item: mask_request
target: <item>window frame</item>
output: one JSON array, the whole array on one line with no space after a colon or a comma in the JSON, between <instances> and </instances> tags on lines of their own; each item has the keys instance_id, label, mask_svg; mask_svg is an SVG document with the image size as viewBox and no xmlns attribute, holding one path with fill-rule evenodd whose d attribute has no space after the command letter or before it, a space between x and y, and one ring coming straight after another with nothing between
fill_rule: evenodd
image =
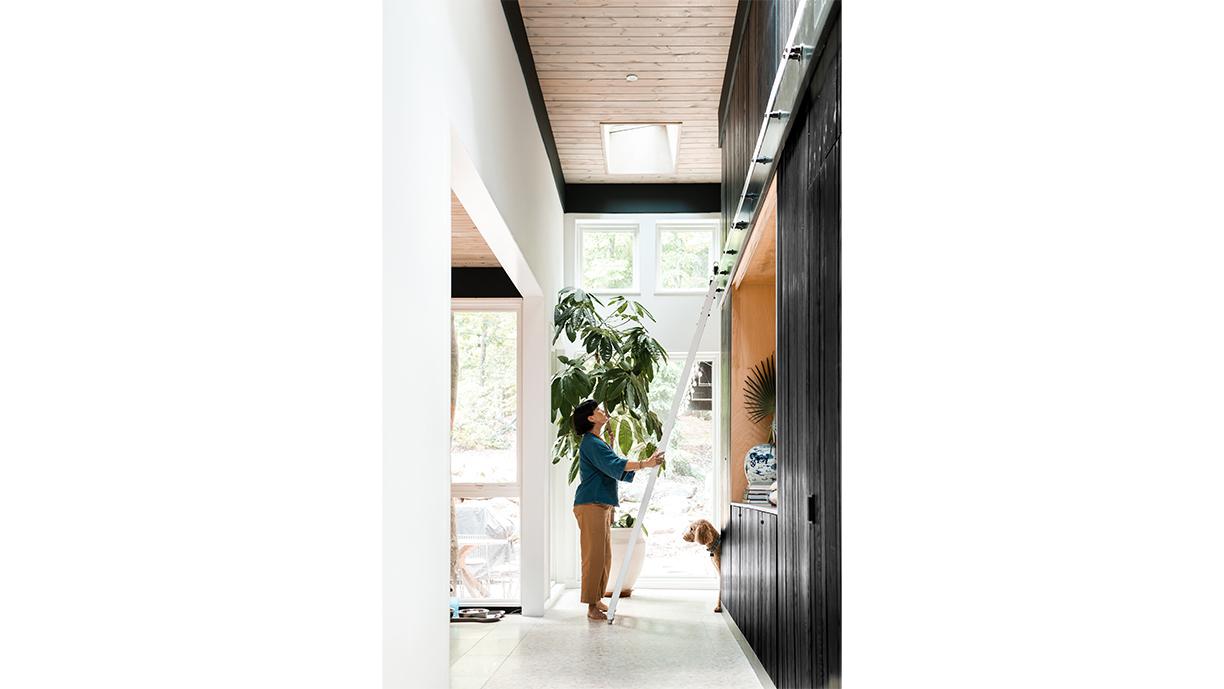
<instances>
[{"instance_id":1,"label":"window frame","mask_svg":"<svg viewBox=\"0 0 1224 689\"><path fill-rule=\"evenodd\" d=\"M641 221L587 219L575 220L575 267L574 282L576 287L597 295L642 295L641 272ZM589 288L585 283L583 271L584 245L584 237L588 230L592 231L625 233L632 235L633 249L633 284L628 288Z\"/></svg>"},{"instance_id":2,"label":"window frame","mask_svg":"<svg viewBox=\"0 0 1224 689\"><path fill-rule=\"evenodd\" d=\"M711 469L714 473L711 511L716 525L722 518L721 511L730 500L730 460L723 456L722 430L724 422L715 408L711 415L713 439L712 443L713 455ZM717 590L719 586L718 574L712 570L695 577L665 576L639 576L637 586L644 588L706 590ZM695 355L696 361L710 361L712 365L712 391L716 403L722 393L721 373L722 369L721 355L719 351L699 350ZM570 574L574 582L581 582L581 562L574 557ZM579 533L574 530L572 544L575 554L580 551ZM682 358L687 356L688 351L668 351L669 358Z\"/></svg>"},{"instance_id":3,"label":"window frame","mask_svg":"<svg viewBox=\"0 0 1224 689\"><path fill-rule=\"evenodd\" d=\"M655 285L654 293L662 295L685 295L704 294L708 288L708 280L704 286L693 288L663 288L662 267L663 249L662 236L665 231L680 232L709 232L707 265L711 270L717 259L717 232L719 228L719 220L662 220L655 223L655 269L654 273Z\"/></svg>"},{"instance_id":4,"label":"window frame","mask_svg":"<svg viewBox=\"0 0 1224 689\"><path fill-rule=\"evenodd\" d=\"M451 298L451 313L464 311L475 312L514 312L516 317L516 411L518 418L522 419L523 399L523 374L522 357L523 335L522 298ZM473 482L452 482L452 496L457 497L520 497L523 474L523 454L522 450L523 432L521 423L516 423L515 453L516 457L516 482L477 483Z\"/></svg>"},{"instance_id":5,"label":"window frame","mask_svg":"<svg viewBox=\"0 0 1224 689\"><path fill-rule=\"evenodd\" d=\"M519 532L525 528L522 512L523 506L522 493L523 471L523 428L521 423L523 406L523 298L451 298L451 312L511 312L515 314L516 332L516 413L519 420L516 424L515 454L516 468L516 482L472 483L457 483L452 480L450 487L451 499L462 498L476 499L489 498L512 498L518 501L520 511ZM519 574L519 599L490 598L476 599L462 598L460 604L466 606L521 606L523 585L522 572L522 557L520 549Z\"/></svg>"}]
</instances>

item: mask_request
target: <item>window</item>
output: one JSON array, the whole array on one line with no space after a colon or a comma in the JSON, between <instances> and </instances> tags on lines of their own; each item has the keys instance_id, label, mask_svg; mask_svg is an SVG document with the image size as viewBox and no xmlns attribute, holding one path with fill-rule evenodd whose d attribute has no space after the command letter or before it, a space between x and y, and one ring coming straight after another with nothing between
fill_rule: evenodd
<instances>
[{"instance_id":1,"label":"window","mask_svg":"<svg viewBox=\"0 0 1224 689\"><path fill-rule=\"evenodd\" d=\"M454 311L453 316L454 337L457 355L454 412L451 437L451 470L453 483L514 483L518 481L517 468L517 313L510 311Z\"/></svg>"},{"instance_id":2,"label":"window","mask_svg":"<svg viewBox=\"0 0 1224 689\"><path fill-rule=\"evenodd\" d=\"M608 174L675 174L680 125L655 123L601 124L606 164Z\"/></svg>"},{"instance_id":3,"label":"window","mask_svg":"<svg viewBox=\"0 0 1224 689\"><path fill-rule=\"evenodd\" d=\"M638 224L579 223L578 228L579 286L590 292L635 293L639 291L638 280L637 242Z\"/></svg>"},{"instance_id":4,"label":"window","mask_svg":"<svg viewBox=\"0 0 1224 689\"><path fill-rule=\"evenodd\" d=\"M715 223L690 222L686 223L657 223L658 242L657 285L656 292L678 292L703 291L707 288L715 259Z\"/></svg>"},{"instance_id":5,"label":"window","mask_svg":"<svg viewBox=\"0 0 1224 689\"><path fill-rule=\"evenodd\" d=\"M520 593L520 463L519 420L521 403L520 328L520 300L454 300L452 304L454 399L450 457L456 541L455 560L456 592L463 604L518 604Z\"/></svg>"}]
</instances>

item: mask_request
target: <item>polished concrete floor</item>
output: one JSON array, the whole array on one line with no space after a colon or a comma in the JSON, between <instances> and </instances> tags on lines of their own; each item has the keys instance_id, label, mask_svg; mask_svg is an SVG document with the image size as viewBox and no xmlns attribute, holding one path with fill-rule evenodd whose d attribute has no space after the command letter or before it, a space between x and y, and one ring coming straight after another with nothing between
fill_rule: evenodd
<instances>
[{"instance_id":1,"label":"polished concrete floor","mask_svg":"<svg viewBox=\"0 0 1224 689\"><path fill-rule=\"evenodd\" d=\"M726 689L760 689L763 685L721 614L712 612L714 591L639 590L620 604L615 624L588 621L576 590L569 590L543 618L525 618L515 615L493 624L451 623L451 689L585 689L643 687L666 689L696 687Z\"/></svg>"}]
</instances>

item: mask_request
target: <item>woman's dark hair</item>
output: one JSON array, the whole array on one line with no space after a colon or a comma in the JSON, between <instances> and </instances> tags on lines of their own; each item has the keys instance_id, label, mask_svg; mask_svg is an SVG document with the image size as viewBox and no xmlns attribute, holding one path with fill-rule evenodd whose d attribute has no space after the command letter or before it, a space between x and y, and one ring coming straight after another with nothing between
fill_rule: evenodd
<instances>
[{"instance_id":1,"label":"woman's dark hair","mask_svg":"<svg viewBox=\"0 0 1224 689\"><path fill-rule=\"evenodd\" d=\"M574 429L577 435L581 436L593 429L593 424L588 417L590 417L598 406L599 402L591 398L580 403L575 409L573 413L572 420Z\"/></svg>"}]
</instances>

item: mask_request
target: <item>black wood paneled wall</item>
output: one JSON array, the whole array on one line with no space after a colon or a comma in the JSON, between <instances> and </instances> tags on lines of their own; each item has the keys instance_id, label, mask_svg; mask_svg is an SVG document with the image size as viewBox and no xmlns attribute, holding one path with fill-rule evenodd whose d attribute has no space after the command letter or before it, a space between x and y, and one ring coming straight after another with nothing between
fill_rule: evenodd
<instances>
[{"instance_id":1,"label":"black wood paneled wall","mask_svg":"<svg viewBox=\"0 0 1224 689\"><path fill-rule=\"evenodd\" d=\"M831 26L812 81L780 159L778 175L778 380L779 534L780 589L781 664L776 683L780 688L840 686L841 667L840 491L840 74L840 17L831 17Z\"/></svg>"},{"instance_id":2,"label":"black wood paneled wall","mask_svg":"<svg viewBox=\"0 0 1224 689\"><path fill-rule=\"evenodd\" d=\"M759 0L739 3L736 26L743 26L743 33L734 38L725 79L724 96L720 105L720 142L722 149L722 198L723 228L727 227L741 192L764 116L773 82L791 25L798 7L799 0Z\"/></svg>"},{"instance_id":3,"label":"black wood paneled wall","mask_svg":"<svg viewBox=\"0 0 1224 689\"><path fill-rule=\"evenodd\" d=\"M777 244L777 394L779 503L776 514L733 504L723 539L723 600L727 610L779 689L841 686L840 485L840 99L841 85L840 6L835 5L820 44L812 82L794 111L792 128L781 152L776 173L778 209ZM798 0L740 3L743 36L735 36L722 115L724 227L738 200L775 73ZM728 342L729 317L724 311L724 342ZM740 458L728 458L734 468ZM724 346L724 364L730 357Z\"/></svg>"}]
</instances>

